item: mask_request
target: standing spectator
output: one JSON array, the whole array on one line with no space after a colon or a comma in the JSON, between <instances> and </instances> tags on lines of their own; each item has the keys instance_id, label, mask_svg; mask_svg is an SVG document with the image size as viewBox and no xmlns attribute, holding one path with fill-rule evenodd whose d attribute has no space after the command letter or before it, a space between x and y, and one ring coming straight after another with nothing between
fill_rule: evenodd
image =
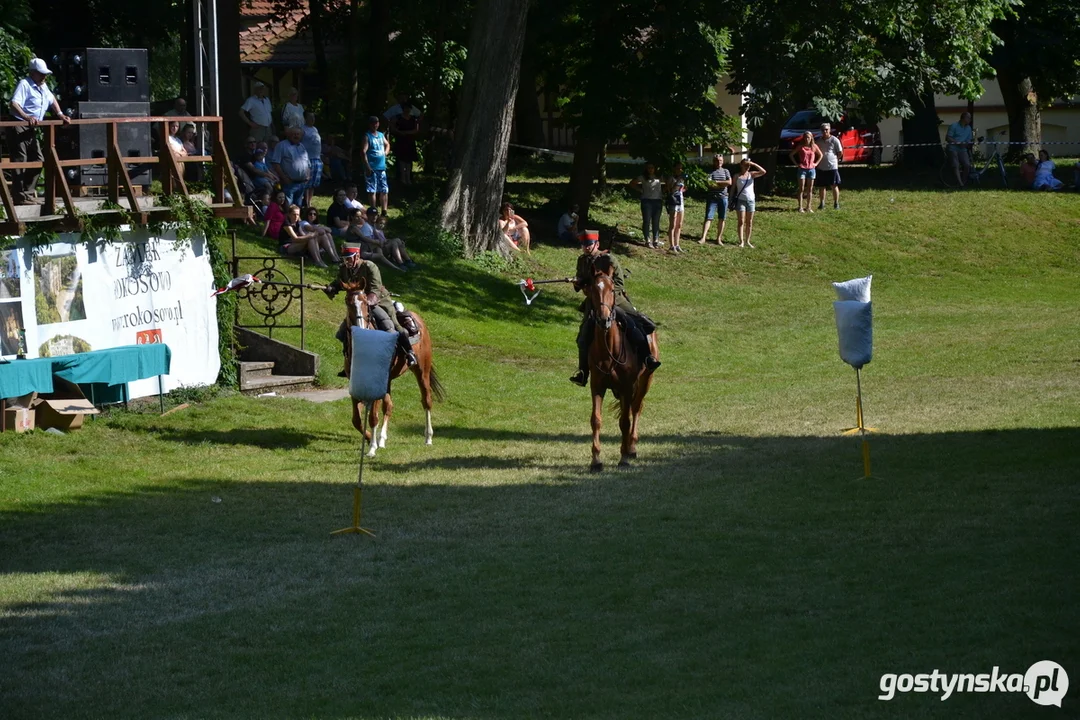
<instances>
[{"instance_id":1,"label":"standing spectator","mask_svg":"<svg viewBox=\"0 0 1080 720\"><path fill-rule=\"evenodd\" d=\"M257 140L268 141L273 134L272 109L271 102L266 96L267 91L266 86L262 82L256 81L253 86L253 94L243 104L240 109L239 114L244 123L250 127L249 134Z\"/></svg>"},{"instance_id":2,"label":"standing spectator","mask_svg":"<svg viewBox=\"0 0 1080 720\"><path fill-rule=\"evenodd\" d=\"M363 140L361 151L366 173L366 189L369 200L369 206L380 207L383 215L387 215L388 201L388 183L386 171L386 158L390 150L389 142L383 133L379 132L379 118L371 115L368 120L368 129Z\"/></svg>"},{"instance_id":3,"label":"standing spectator","mask_svg":"<svg viewBox=\"0 0 1080 720\"><path fill-rule=\"evenodd\" d=\"M1056 168L1055 164L1050 158L1050 154L1044 149L1039 151L1039 161L1036 167L1035 176L1032 188L1034 190L1059 190L1063 187L1064 183L1053 176L1053 172Z\"/></svg>"},{"instance_id":4,"label":"standing spectator","mask_svg":"<svg viewBox=\"0 0 1080 720\"><path fill-rule=\"evenodd\" d=\"M307 112L304 116L304 124L302 130L302 142L307 152L311 168L311 178L305 190L305 205L310 206L314 192L322 182L323 165L322 158L322 143L320 133L314 125L315 119L313 113Z\"/></svg>"},{"instance_id":5,"label":"standing spectator","mask_svg":"<svg viewBox=\"0 0 1080 720\"><path fill-rule=\"evenodd\" d=\"M330 229L331 233L334 237L343 238L345 237L350 224L350 218L351 214L354 209L347 204L347 197L344 189L338 189L334 196L334 200L327 211L327 224Z\"/></svg>"},{"instance_id":6,"label":"standing spectator","mask_svg":"<svg viewBox=\"0 0 1080 720\"><path fill-rule=\"evenodd\" d=\"M723 167L723 162L720 155L713 155L713 169L708 178L708 191L706 199L706 209L702 235L699 244L706 244L711 222L718 215L717 244L723 246L723 238L728 208L728 189L731 185L731 173Z\"/></svg>"},{"instance_id":7,"label":"standing spectator","mask_svg":"<svg viewBox=\"0 0 1080 720\"><path fill-rule=\"evenodd\" d=\"M326 141L323 145L324 161L324 171L326 166L328 166L333 180L338 183L351 180L351 173L348 166L348 154L344 149L337 145L338 136L334 135L327 135Z\"/></svg>"},{"instance_id":8,"label":"standing spectator","mask_svg":"<svg viewBox=\"0 0 1080 720\"><path fill-rule=\"evenodd\" d=\"M557 236L560 241L573 244L577 243L578 227L578 216L579 206L575 204L571 206L569 210L560 217L557 226Z\"/></svg>"},{"instance_id":9,"label":"standing spectator","mask_svg":"<svg viewBox=\"0 0 1080 720\"><path fill-rule=\"evenodd\" d=\"M791 159L797 166L799 212L813 212L811 205L814 180L816 173L816 166L821 159L822 153L814 141L814 137L812 131L806 131L803 135L801 143L793 149L789 155ZM805 196L805 210L802 204Z\"/></svg>"},{"instance_id":10,"label":"standing spectator","mask_svg":"<svg viewBox=\"0 0 1080 720\"><path fill-rule=\"evenodd\" d=\"M407 98L401 106L402 111L391 120L389 125L390 131L395 138L394 152L398 173L398 180L405 186L411 185L411 174L413 164L417 158L417 137L420 131L421 116L412 114L413 107Z\"/></svg>"},{"instance_id":11,"label":"standing spectator","mask_svg":"<svg viewBox=\"0 0 1080 720\"><path fill-rule=\"evenodd\" d=\"M973 145L973 132L970 113L963 112L959 121L949 126L946 135L946 150L949 161L953 169L958 187L966 186L971 168L971 149Z\"/></svg>"},{"instance_id":12,"label":"standing spectator","mask_svg":"<svg viewBox=\"0 0 1080 720\"><path fill-rule=\"evenodd\" d=\"M280 236L281 229L287 218L287 212L288 205L284 191L278 190L273 197L273 201L268 204L263 212L264 217L266 222L262 233L264 237L268 237L276 239Z\"/></svg>"},{"instance_id":13,"label":"standing spectator","mask_svg":"<svg viewBox=\"0 0 1080 720\"><path fill-rule=\"evenodd\" d=\"M345 186L346 198L346 206L353 210L365 210L364 206L358 199L358 186L354 183L350 183Z\"/></svg>"},{"instance_id":14,"label":"standing spectator","mask_svg":"<svg viewBox=\"0 0 1080 720\"><path fill-rule=\"evenodd\" d=\"M282 110L282 126L286 129L293 127L302 128L305 124L305 111L303 106L299 102L298 98L299 94L297 88L290 88L288 95L288 99Z\"/></svg>"},{"instance_id":15,"label":"standing spectator","mask_svg":"<svg viewBox=\"0 0 1080 720\"><path fill-rule=\"evenodd\" d=\"M278 143L273 152L271 158L274 173L280 178L287 202L298 206L303 203L306 187L311 178L311 164L306 149L302 143L303 133L302 128L293 127L286 131L286 141Z\"/></svg>"},{"instance_id":16,"label":"standing spectator","mask_svg":"<svg viewBox=\"0 0 1080 720\"><path fill-rule=\"evenodd\" d=\"M765 169L746 158L743 158L740 163L739 172L733 180L732 189L732 203L737 215L737 232L741 247L747 247L754 248L751 241L756 201L755 202L754 180L766 174Z\"/></svg>"},{"instance_id":17,"label":"standing spectator","mask_svg":"<svg viewBox=\"0 0 1080 720\"><path fill-rule=\"evenodd\" d=\"M641 209L643 238L649 248L657 248L663 246L659 239L660 215L663 205L663 189L661 180L656 176L655 165L647 162L644 167L644 174L632 180L629 186L635 189L640 189L641 197L640 203Z\"/></svg>"},{"instance_id":18,"label":"standing spectator","mask_svg":"<svg viewBox=\"0 0 1080 720\"><path fill-rule=\"evenodd\" d=\"M10 108L15 118L27 122L27 127L10 128L8 134L9 153L13 162L42 162L44 158L35 126L44 119L46 112L51 108L56 116L68 125L70 118L62 112L57 101L46 84L46 77L52 73L41 58L33 58L30 64L27 77L19 82L11 99ZM11 183L17 205L37 204L36 185L40 169L10 170Z\"/></svg>"},{"instance_id":19,"label":"standing spectator","mask_svg":"<svg viewBox=\"0 0 1080 720\"><path fill-rule=\"evenodd\" d=\"M820 125L822 135L815 143L822 154L817 168L818 172L817 182L819 187L819 210L824 210L826 186L831 188L834 206L836 210L840 209L839 198L841 180L838 166L843 158L843 145L839 138L831 134L831 126L828 122Z\"/></svg>"},{"instance_id":20,"label":"standing spectator","mask_svg":"<svg viewBox=\"0 0 1080 720\"><path fill-rule=\"evenodd\" d=\"M410 108L409 112L419 119L421 116L421 111L410 99L408 93L398 93L396 97L397 103L386 110L382 115L389 125L393 122L395 118L403 114L405 105L408 104Z\"/></svg>"},{"instance_id":21,"label":"standing spectator","mask_svg":"<svg viewBox=\"0 0 1080 720\"><path fill-rule=\"evenodd\" d=\"M181 137L180 138L181 128L180 122L175 121L168 122L168 135L167 140L170 150L178 157L186 157L188 153Z\"/></svg>"},{"instance_id":22,"label":"standing spectator","mask_svg":"<svg viewBox=\"0 0 1080 720\"><path fill-rule=\"evenodd\" d=\"M164 113L164 116L169 117L191 117L191 114L188 112L186 100L181 97L175 99L173 108Z\"/></svg>"},{"instance_id":23,"label":"standing spectator","mask_svg":"<svg viewBox=\"0 0 1080 720\"><path fill-rule=\"evenodd\" d=\"M531 254L531 238L527 221L519 215L515 214L514 209L509 202L502 204L498 220L499 228L515 249L519 250L523 247L527 254Z\"/></svg>"},{"instance_id":24,"label":"standing spectator","mask_svg":"<svg viewBox=\"0 0 1080 720\"><path fill-rule=\"evenodd\" d=\"M672 173L665 181L666 204L669 217L669 241L671 245L670 251L675 254L683 252L681 248L681 233L684 216L685 180L682 163L676 162L672 169Z\"/></svg>"},{"instance_id":25,"label":"standing spectator","mask_svg":"<svg viewBox=\"0 0 1080 720\"><path fill-rule=\"evenodd\" d=\"M1031 190L1034 183L1037 166L1035 155L1031 153L1026 153L1019 168L1021 184L1021 189L1026 190Z\"/></svg>"}]
</instances>

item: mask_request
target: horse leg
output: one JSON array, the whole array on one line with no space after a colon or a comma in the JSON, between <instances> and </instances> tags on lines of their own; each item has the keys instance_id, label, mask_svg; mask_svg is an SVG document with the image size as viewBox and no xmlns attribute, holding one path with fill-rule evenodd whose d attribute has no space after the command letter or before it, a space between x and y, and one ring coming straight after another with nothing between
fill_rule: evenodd
<instances>
[{"instance_id":1,"label":"horse leg","mask_svg":"<svg viewBox=\"0 0 1080 720\"><path fill-rule=\"evenodd\" d=\"M602 415L603 393L594 391L592 396L593 404L591 423L593 432L592 455L591 471L595 472L603 470L603 464L600 458L600 434L602 422Z\"/></svg>"},{"instance_id":2,"label":"horse leg","mask_svg":"<svg viewBox=\"0 0 1080 720\"><path fill-rule=\"evenodd\" d=\"M360 401L353 400L352 420L352 424L357 431L363 434L365 440L369 442L372 438L370 431L364 427L363 418L363 405Z\"/></svg>"},{"instance_id":3,"label":"horse leg","mask_svg":"<svg viewBox=\"0 0 1080 720\"><path fill-rule=\"evenodd\" d=\"M431 412L433 405L433 396L430 377L431 367L431 362L425 362L425 359L421 359L413 369L419 387L422 405L425 411L426 418L425 433L425 445L432 445L433 431L431 419Z\"/></svg>"},{"instance_id":4,"label":"horse leg","mask_svg":"<svg viewBox=\"0 0 1080 720\"><path fill-rule=\"evenodd\" d=\"M378 429L378 413L382 400L376 400L371 402L369 411L368 424L370 434L365 436L370 439L370 445L367 457L374 457L378 448L378 441L376 432Z\"/></svg>"},{"instance_id":5,"label":"horse leg","mask_svg":"<svg viewBox=\"0 0 1080 720\"><path fill-rule=\"evenodd\" d=\"M633 452L632 433L631 402L620 402L620 427L622 438L620 451L621 455L619 466L624 467L629 466L629 460L633 457L631 453ZM632 392L623 394L629 401Z\"/></svg>"},{"instance_id":6,"label":"horse leg","mask_svg":"<svg viewBox=\"0 0 1080 720\"><path fill-rule=\"evenodd\" d=\"M380 448L385 449L387 441L389 421L393 410L393 404L391 396L388 392L383 401L383 419L379 435L378 443Z\"/></svg>"}]
</instances>

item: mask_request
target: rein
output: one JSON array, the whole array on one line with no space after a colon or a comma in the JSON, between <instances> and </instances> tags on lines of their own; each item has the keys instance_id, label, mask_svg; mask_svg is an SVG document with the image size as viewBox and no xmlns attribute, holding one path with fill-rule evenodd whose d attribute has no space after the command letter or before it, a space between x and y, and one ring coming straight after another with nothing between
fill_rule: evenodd
<instances>
[{"instance_id":1,"label":"rein","mask_svg":"<svg viewBox=\"0 0 1080 720\"><path fill-rule=\"evenodd\" d=\"M608 342L608 334L606 331L610 329L609 325L605 330L603 338L604 346L610 360L614 363L621 366L625 366L627 362L626 337L620 349L620 358L615 357ZM618 327L617 317L615 313L615 305L613 301L611 305L600 303L601 309L610 308L609 316L612 324ZM597 327L602 327L602 322L595 308L590 307L590 314ZM609 371L604 373L610 375L613 374Z\"/></svg>"}]
</instances>

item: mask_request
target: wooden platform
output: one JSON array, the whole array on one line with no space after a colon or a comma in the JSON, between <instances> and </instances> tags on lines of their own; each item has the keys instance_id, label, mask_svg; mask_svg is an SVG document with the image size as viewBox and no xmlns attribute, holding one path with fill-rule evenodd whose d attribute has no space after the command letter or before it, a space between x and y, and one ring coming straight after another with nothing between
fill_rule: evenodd
<instances>
[{"instance_id":1,"label":"wooden platform","mask_svg":"<svg viewBox=\"0 0 1080 720\"><path fill-rule=\"evenodd\" d=\"M107 197L108 193L108 186L81 185L72 187L73 196L80 197ZM149 186L132 185L133 193L137 198L148 194Z\"/></svg>"}]
</instances>

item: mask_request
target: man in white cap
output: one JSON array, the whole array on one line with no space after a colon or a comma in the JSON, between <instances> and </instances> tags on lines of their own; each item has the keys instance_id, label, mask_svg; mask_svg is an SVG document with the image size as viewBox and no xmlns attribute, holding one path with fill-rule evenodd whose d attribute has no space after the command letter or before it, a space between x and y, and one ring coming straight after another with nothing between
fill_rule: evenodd
<instances>
[{"instance_id":1,"label":"man in white cap","mask_svg":"<svg viewBox=\"0 0 1080 720\"><path fill-rule=\"evenodd\" d=\"M56 99L46 84L46 77L52 74L43 59L35 58L30 63L28 75L17 85L10 104L11 111L16 118L28 122L26 127L11 128L9 132L9 144L12 162L43 162L43 155L37 136L36 125L44 119L47 111L51 108L58 118L68 123L71 119L63 113ZM16 204L34 204L38 202L35 189L40 168L10 171Z\"/></svg>"},{"instance_id":2,"label":"man in white cap","mask_svg":"<svg viewBox=\"0 0 1080 720\"><path fill-rule=\"evenodd\" d=\"M244 103L239 112L240 117L249 127L249 134L258 141L267 141L273 134L273 126L271 101L267 96L267 89L264 83L257 81L253 85L253 93Z\"/></svg>"}]
</instances>

